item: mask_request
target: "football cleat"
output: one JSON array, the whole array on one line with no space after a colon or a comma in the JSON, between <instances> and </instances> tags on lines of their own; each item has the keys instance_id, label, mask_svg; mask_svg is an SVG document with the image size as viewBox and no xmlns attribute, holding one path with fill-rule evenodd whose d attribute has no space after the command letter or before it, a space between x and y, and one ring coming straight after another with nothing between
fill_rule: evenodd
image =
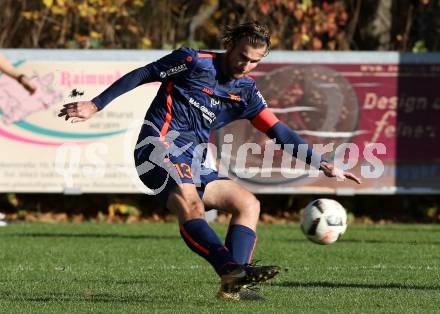
<instances>
[{"instance_id":1,"label":"football cleat","mask_svg":"<svg viewBox=\"0 0 440 314\"><path fill-rule=\"evenodd\" d=\"M221 276L221 284L220 289L217 296L222 299L229 299L236 300L239 298L238 293L243 286L248 283L246 279L246 272L243 266L241 266L236 269L232 271Z\"/></svg>"},{"instance_id":2,"label":"football cleat","mask_svg":"<svg viewBox=\"0 0 440 314\"><path fill-rule=\"evenodd\" d=\"M267 281L271 279L281 272L281 267L273 265L269 266L258 265L258 261L253 263L243 265L245 266L247 282L249 282L243 286L250 286Z\"/></svg>"},{"instance_id":3,"label":"football cleat","mask_svg":"<svg viewBox=\"0 0 440 314\"><path fill-rule=\"evenodd\" d=\"M221 300L226 300L226 301L230 300L235 301L240 300L240 297L239 292L229 292L223 291L220 289L217 294L217 298Z\"/></svg>"},{"instance_id":4,"label":"football cleat","mask_svg":"<svg viewBox=\"0 0 440 314\"><path fill-rule=\"evenodd\" d=\"M282 269L278 266L263 266L256 263L252 263L250 264L246 264L228 273L221 276L221 284L219 292L217 294L217 298L225 300L256 299L260 300L264 299L260 296L256 297L257 293L253 287L254 285L268 280L276 276ZM253 294L253 298L247 297Z\"/></svg>"}]
</instances>

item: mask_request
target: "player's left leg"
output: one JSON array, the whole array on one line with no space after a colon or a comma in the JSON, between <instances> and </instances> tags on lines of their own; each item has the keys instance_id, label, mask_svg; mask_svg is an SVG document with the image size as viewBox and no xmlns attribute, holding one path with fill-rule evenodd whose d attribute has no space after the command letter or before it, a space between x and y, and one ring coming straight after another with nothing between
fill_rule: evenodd
<instances>
[{"instance_id":1,"label":"player's left leg","mask_svg":"<svg viewBox=\"0 0 440 314\"><path fill-rule=\"evenodd\" d=\"M205 189L203 197L203 202L206 208L212 208L231 213L232 216L225 242L225 244L232 254L235 261L241 264L250 263L257 239L256 234L256 229L260 212L260 203L253 194L235 182L230 180L216 180L208 183Z\"/></svg>"},{"instance_id":2,"label":"player's left leg","mask_svg":"<svg viewBox=\"0 0 440 314\"><path fill-rule=\"evenodd\" d=\"M233 181L220 179L207 183L202 200L207 209L213 208L231 213L232 215L226 238L225 245L232 254L234 261L244 265L247 272L253 275L255 279L251 285L271 279L280 272L280 267L276 266L266 266L251 264L251 261L256 242L256 227L258 222L260 210L260 206L259 202L254 195ZM240 299L261 299L263 298L251 290L245 289L240 290ZM222 290L219 290L219 298L223 295Z\"/></svg>"}]
</instances>

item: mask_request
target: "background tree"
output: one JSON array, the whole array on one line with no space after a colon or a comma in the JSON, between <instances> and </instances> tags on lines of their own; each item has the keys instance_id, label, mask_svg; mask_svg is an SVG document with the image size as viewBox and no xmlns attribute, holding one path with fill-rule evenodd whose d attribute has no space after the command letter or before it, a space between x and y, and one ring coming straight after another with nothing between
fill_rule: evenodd
<instances>
[{"instance_id":1,"label":"background tree","mask_svg":"<svg viewBox=\"0 0 440 314\"><path fill-rule=\"evenodd\" d=\"M0 46L10 48L125 48L140 49L157 48L172 49L184 44L204 48L220 48L219 36L224 25L229 25L251 20L256 20L269 25L272 31L274 49L297 50L392 50L420 52L425 51L438 51L440 47L440 0L271 0L157 0L3 0L0 15Z\"/></svg>"}]
</instances>

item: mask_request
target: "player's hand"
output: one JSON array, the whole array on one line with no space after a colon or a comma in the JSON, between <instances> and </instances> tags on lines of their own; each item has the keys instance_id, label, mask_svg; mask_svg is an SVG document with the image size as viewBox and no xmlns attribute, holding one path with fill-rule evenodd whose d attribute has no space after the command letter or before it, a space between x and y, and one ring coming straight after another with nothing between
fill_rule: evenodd
<instances>
[{"instance_id":1,"label":"player's hand","mask_svg":"<svg viewBox=\"0 0 440 314\"><path fill-rule=\"evenodd\" d=\"M31 81L27 76L22 75L18 81L31 95L34 94L37 88Z\"/></svg>"},{"instance_id":2,"label":"player's hand","mask_svg":"<svg viewBox=\"0 0 440 314\"><path fill-rule=\"evenodd\" d=\"M93 102L89 101L82 101L78 102L75 102L63 105L63 107L57 117L64 117L66 121L72 118L71 122L74 123L78 122L82 122L92 117L98 110L97 106Z\"/></svg>"},{"instance_id":3,"label":"player's hand","mask_svg":"<svg viewBox=\"0 0 440 314\"><path fill-rule=\"evenodd\" d=\"M340 180L350 179L351 180L359 184L361 184L361 180L353 174L342 170L329 163L325 162L321 162L320 166L320 170L322 170L327 177L335 177Z\"/></svg>"}]
</instances>

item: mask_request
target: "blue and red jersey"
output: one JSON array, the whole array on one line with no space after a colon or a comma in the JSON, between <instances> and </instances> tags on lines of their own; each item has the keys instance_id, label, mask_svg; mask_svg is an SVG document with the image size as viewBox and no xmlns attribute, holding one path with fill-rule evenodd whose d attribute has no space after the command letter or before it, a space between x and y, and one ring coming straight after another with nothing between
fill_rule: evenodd
<instances>
[{"instance_id":1,"label":"blue and red jersey","mask_svg":"<svg viewBox=\"0 0 440 314\"><path fill-rule=\"evenodd\" d=\"M255 81L248 77L244 77L236 80L225 77L220 70L219 53L200 51L188 48L181 48L155 62L149 64L142 68L135 70L136 75L131 74L130 84L108 89L102 94L92 100L100 110L116 97L130 89L142 84L155 81L163 82L144 119L150 121L161 131L161 135L165 136L171 129L180 132L179 138L196 144L207 143L211 129L217 129L237 119L252 119L267 107L266 103L261 94L256 87Z\"/></svg>"},{"instance_id":2,"label":"blue and red jersey","mask_svg":"<svg viewBox=\"0 0 440 314\"><path fill-rule=\"evenodd\" d=\"M208 142L211 130L218 129L235 120L242 119L249 119L254 126L281 144L301 144L305 143L295 132L279 121L267 107L265 100L257 88L254 80L246 76L239 79L232 79L225 76L221 71L220 64L221 53L197 50L189 48L180 48L154 62L130 72L114 83L102 93L92 100L100 110L118 96L142 84L158 81L162 83L145 116L145 120L153 124L160 133L160 137L165 139L168 133L172 130L179 132L179 137L173 141L179 146L194 143L189 151L199 144ZM149 135L151 128L144 126L140 132L139 141ZM306 160L309 164L312 152L310 149ZM296 148L293 153L296 157Z\"/></svg>"}]
</instances>

